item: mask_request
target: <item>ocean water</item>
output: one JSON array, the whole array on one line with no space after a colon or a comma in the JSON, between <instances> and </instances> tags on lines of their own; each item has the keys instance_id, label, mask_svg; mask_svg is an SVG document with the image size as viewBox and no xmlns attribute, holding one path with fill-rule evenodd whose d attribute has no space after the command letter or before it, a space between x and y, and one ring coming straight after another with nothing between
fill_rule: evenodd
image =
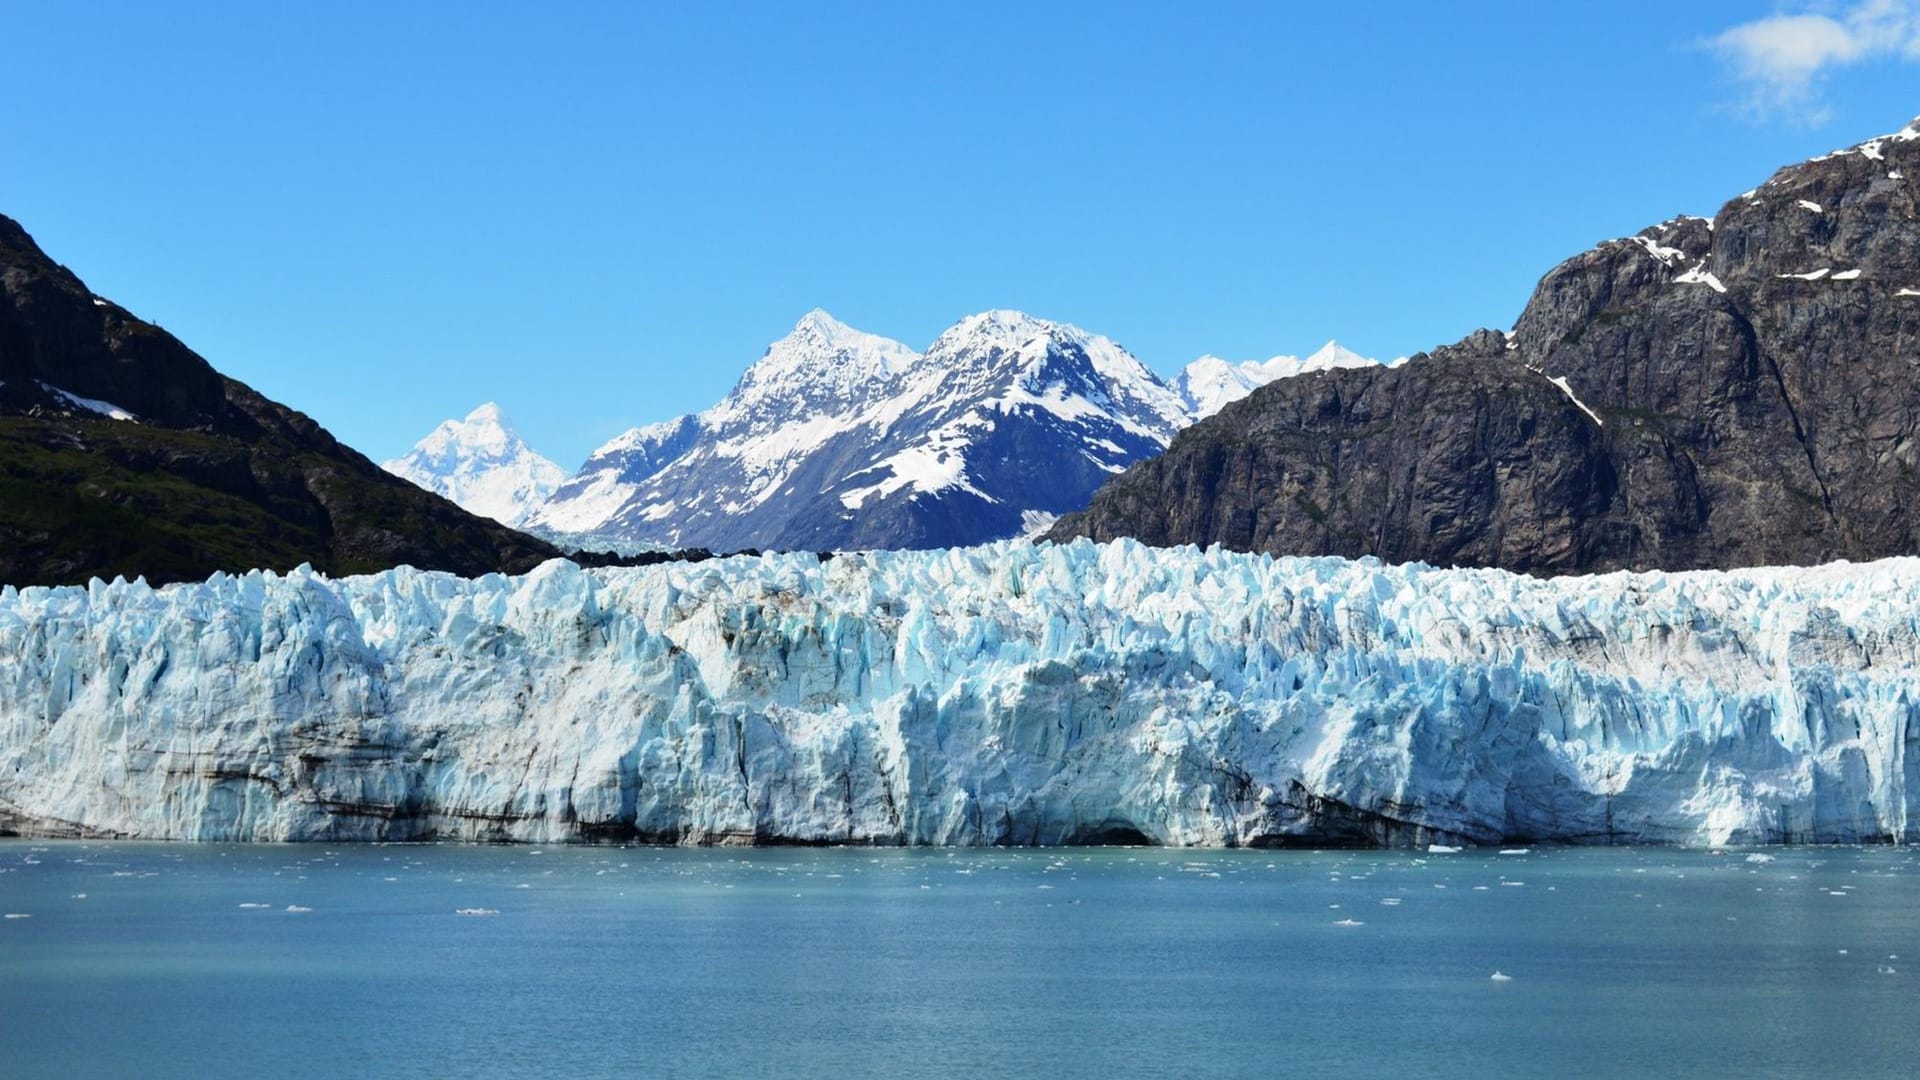
<instances>
[{"instance_id":1,"label":"ocean water","mask_svg":"<svg viewBox=\"0 0 1920 1080\"><path fill-rule=\"evenodd\" d=\"M1068 849L1015 851L174 845L0 842L0 1052L0 1077L1027 1077L1912 1076L1920 1066L1920 864L1904 849L1773 849L1772 860L1667 849L1535 849L1525 854Z\"/></svg>"}]
</instances>

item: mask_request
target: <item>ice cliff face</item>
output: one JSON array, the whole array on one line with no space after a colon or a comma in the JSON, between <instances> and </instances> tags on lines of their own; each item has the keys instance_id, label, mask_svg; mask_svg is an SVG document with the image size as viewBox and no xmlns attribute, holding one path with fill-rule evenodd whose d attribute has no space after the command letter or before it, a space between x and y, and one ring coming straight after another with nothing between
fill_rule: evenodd
<instances>
[{"instance_id":1,"label":"ice cliff face","mask_svg":"<svg viewBox=\"0 0 1920 1080\"><path fill-rule=\"evenodd\" d=\"M157 590L126 584L0 592L0 824L22 832L209 839L611 839L989 844L1147 840L1169 844L1412 843L1435 841L1712 842L1915 840L1920 559L1778 571L1555 578L1082 542L1063 547L1008 544L956 551L764 558L589 571L556 560L523 577L460 578L405 569L352 579L255 574Z\"/></svg>"}]
</instances>

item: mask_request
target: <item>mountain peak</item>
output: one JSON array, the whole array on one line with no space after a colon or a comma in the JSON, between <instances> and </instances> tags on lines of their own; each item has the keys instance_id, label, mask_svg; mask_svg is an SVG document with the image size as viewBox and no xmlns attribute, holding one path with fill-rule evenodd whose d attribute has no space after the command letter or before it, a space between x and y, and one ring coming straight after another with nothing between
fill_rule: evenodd
<instances>
[{"instance_id":1,"label":"mountain peak","mask_svg":"<svg viewBox=\"0 0 1920 1080\"><path fill-rule=\"evenodd\" d=\"M1376 362L1340 345L1335 339L1330 341L1305 359L1290 355L1275 356L1263 361L1233 362L1211 354L1205 355L1188 364L1176 381L1176 388L1195 418L1204 418L1262 386L1280 379L1335 369L1373 366Z\"/></svg>"},{"instance_id":2,"label":"mountain peak","mask_svg":"<svg viewBox=\"0 0 1920 1080\"><path fill-rule=\"evenodd\" d=\"M784 340L799 338L809 338L832 341L850 337L866 336L862 332L837 319L823 308L815 307L800 317Z\"/></svg>"},{"instance_id":3,"label":"mountain peak","mask_svg":"<svg viewBox=\"0 0 1920 1080\"><path fill-rule=\"evenodd\" d=\"M725 424L754 415L770 425L826 402L838 402L840 408L855 406L919 360L920 355L903 343L847 326L819 307L805 313L787 334L770 344L760 358L747 369L726 399L703 415L710 423Z\"/></svg>"},{"instance_id":4,"label":"mountain peak","mask_svg":"<svg viewBox=\"0 0 1920 1080\"><path fill-rule=\"evenodd\" d=\"M869 363L878 363L884 370L893 370L902 362L918 356L902 343L849 326L817 306L803 315L786 335L771 343L755 367L766 365L775 368L812 365L827 360L855 359Z\"/></svg>"},{"instance_id":5,"label":"mountain peak","mask_svg":"<svg viewBox=\"0 0 1920 1080\"><path fill-rule=\"evenodd\" d=\"M565 480L565 470L531 449L510 425L500 405L488 401L469 412L464 420L445 420L402 457L383 463L383 468L426 489L445 496L467 510L508 524L521 524Z\"/></svg>"},{"instance_id":6,"label":"mountain peak","mask_svg":"<svg viewBox=\"0 0 1920 1080\"><path fill-rule=\"evenodd\" d=\"M1309 370L1321 370L1337 367L1350 367L1367 365L1376 362L1341 345L1335 340L1330 340L1301 364L1303 368Z\"/></svg>"},{"instance_id":7,"label":"mountain peak","mask_svg":"<svg viewBox=\"0 0 1920 1080\"><path fill-rule=\"evenodd\" d=\"M498 425L504 427L510 426L502 408L495 402L489 401L478 406L467 415L464 422L469 425L486 424Z\"/></svg>"},{"instance_id":8,"label":"mountain peak","mask_svg":"<svg viewBox=\"0 0 1920 1080\"><path fill-rule=\"evenodd\" d=\"M949 348L987 343L1010 349L1023 345L1037 337L1063 329L1071 329L1062 324L1036 317L1015 309L992 309L963 317L939 337L930 351L937 350L944 344Z\"/></svg>"}]
</instances>

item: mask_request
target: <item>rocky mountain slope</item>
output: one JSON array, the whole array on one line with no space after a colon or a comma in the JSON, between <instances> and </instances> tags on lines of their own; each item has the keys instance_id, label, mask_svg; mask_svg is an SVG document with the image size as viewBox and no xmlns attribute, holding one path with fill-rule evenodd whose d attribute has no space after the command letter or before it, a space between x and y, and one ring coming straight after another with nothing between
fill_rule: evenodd
<instances>
[{"instance_id":1,"label":"rocky mountain slope","mask_svg":"<svg viewBox=\"0 0 1920 1080\"><path fill-rule=\"evenodd\" d=\"M923 355L895 341L863 333L815 310L769 348L721 403L703 413L633 430L601 448L528 523L561 533L612 535L673 546L807 550L964 545L1018 534L1078 506L1105 478L1161 447L1188 418L1180 396L1113 341L1075 327L1003 310L968 317L941 335Z\"/></svg>"},{"instance_id":2,"label":"rocky mountain slope","mask_svg":"<svg viewBox=\"0 0 1920 1080\"><path fill-rule=\"evenodd\" d=\"M0 591L0 831L208 840L489 839L1031 844L1120 842L1211 845L1495 843L1505 841L1690 844L1920 841L1920 717L1913 690L1920 649L1920 561L1675 575L1560 577L1157 549L1126 541L843 555L825 563L803 554L589 572L557 559L526 576L464 580L403 569L349 580L255 574L157 590L135 585Z\"/></svg>"},{"instance_id":3,"label":"rocky mountain slope","mask_svg":"<svg viewBox=\"0 0 1920 1080\"><path fill-rule=\"evenodd\" d=\"M385 472L306 417L217 372L176 338L87 289L75 275L46 256L16 221L0 216L0 583L20 585L142 575L153 582L203 578L213 571L310 564L337 573L372 571L403 564L468 573L526 569L555 554L550 545L480 518Z\"/></svg>"},{"instance_id":4,"label":"rocky mountain slope","mask_svg":"<svg viewBox=\"0 0 1920 1080\"><path fill-rule=\"evenodd\" d=\"M517 432L496 403L488 402L471 411L463 420L446 420L402 457L382 463L383 469L447 498L468 511L513 526L524 524L567 478L566 470L533 450Z\"/></svg>"},{"instance_id":5,"label":"rocky mountain slope","mask_svg":"<svg viewBox=\"0 0 1920 1080\"><path fill-rule=\"evenodd\" d=\"M1546 274L1510 334L1486 330L1394 369L1331 371L1270 384L1179 435L1163 455L1133 467L1051 531L1054 538L1134 536L1154 544L1198 543L1271 553L1344 554L1556 573L1632 568L1726 567L1871 558L1920 550L1920 147L1920 125L1780 171L1759 188L1730 200L1713 219L1678 218L1576 256Z\"/></svg>"}]
</instances>

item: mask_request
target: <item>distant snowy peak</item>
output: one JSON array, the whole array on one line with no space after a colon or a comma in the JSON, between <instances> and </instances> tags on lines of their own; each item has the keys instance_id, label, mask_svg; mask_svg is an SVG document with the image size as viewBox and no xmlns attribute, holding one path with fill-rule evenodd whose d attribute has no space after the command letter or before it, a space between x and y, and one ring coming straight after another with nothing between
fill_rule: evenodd
<instances>
[{"instance_id":1,"label":"distant snowy peak","mask_svg":"<svg viewBox=\"0 0 1920 1080\"><path fill-rule=\"evenodd\" d=\"M832 410L875 392L918 363L921 355L900 342L852 328L819 308L804 315L787 335L770 344L763 356L747 369L728 397L702 417L714 427L734 420L799 408Z\"/></svg>"},{"instance_id":2,"label":"distant snowy peak","mask_svg":"<svg viewBox=\"0 0 1920 1080\"><path fill-rule=\"evenodd\" d=\"M1327 370L1375 366L1378 361L1360 355L1334 341L1330 341L1305 359L1289 355L1276 356L1264 361L1231 362L1209 354L1189 363L1175 382L1175 388L1194 419L1202 419L1217 412L1226 405L1246 396L1257 388L1277 380Z\"/></svg>"},{"instance_id":3,"label":"distant snowy peak","mask_svg":"<svg viewBox=\"0 0 1920 1080\"><path fill-rule=\"evenodd\" d=\"M530 523L566 532L607 534L678 546L791 548L955 546L1017 535L1031 513L1056 514L1076 509L1105 477L1160 449L1191 417L1181 396L1114 341L1081 328L1005 309L963 317L921 354L897 341L856 330L818 310L810 312L752 364L726 398L703 413L629 432L601 448Z\"/></svg>"},{"instance_id":4,"label":"distant snowy peak","mask_svg":"<svg viewBox=\"0 0 1920 1080\"><path fill-rule=\"evenodd\" d=\"M532 450L516 432L497 404L489 402L473 410L462 420L446 420L404 456L382 464L386 470L428 490L443 495L470 512L511 525L523 525L566 479L566 470Z\"/></svg>"},{"instance_id":5,"label":"distant snowy peak","mask_svg":"<svg viewBox=\"0 0 1920 1080\"><path fill-rule=\"evenodd\" d=\"M1031 396L1079 399L1081 406L1071 406L1079 416L1095 410L1110 413L1146 435L1166 428L1167 435L1188 423L1187 411L1179 395L1129 352L1111 339L1071 324L1037 318L1018 311L994 310L966 317L938 338L926 353L929 368L977 372L984 384L1004 384L998 397L1006 403L1023 403Z\"/></svg>"}]
</instances>

